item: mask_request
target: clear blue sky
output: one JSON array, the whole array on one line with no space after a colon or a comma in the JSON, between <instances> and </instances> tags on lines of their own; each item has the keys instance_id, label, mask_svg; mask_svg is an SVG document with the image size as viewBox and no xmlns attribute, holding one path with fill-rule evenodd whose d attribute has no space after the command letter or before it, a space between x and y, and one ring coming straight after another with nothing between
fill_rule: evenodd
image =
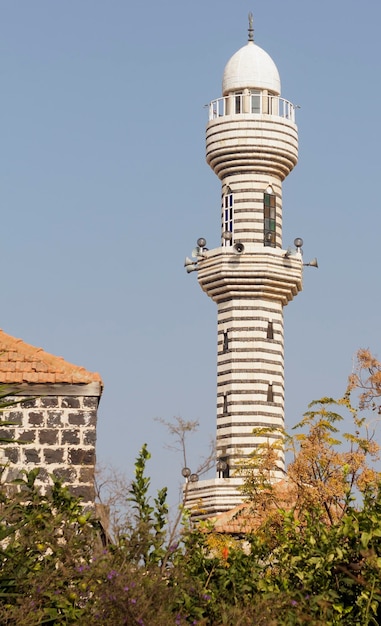
<instances>
[{"instance_id":1,"label":"clear blue sky","mask_svg":"<svg viewBox=\"0 0 381 626\"><path fill-rule=\"evenodd\" d=\"M299 419L311 399L343 393L356 349L369 346L380 357L380 247L381 217L379 201L381 121L380 40L381 4L375 0L322 0L318 3L301 0L262 2L215 0L129 2L125 0L0 1L1 90L0 179L3 233L0 254L2 281L0 326L10 334L102 375L106 388L101 402L98 432L98 459L131 474L134 458L145 441L154 456L150 466L157 487L167 483L176 502L182 459L164 448L168 434L153 418L171 419L174 415L200 420L201 428L190 450L190 466L195 466L215 428L216 344L216 306L200 291L195 274L186 275L182 262L202 234L213 248L219 243L220 182L205 163L204 130L208 118L204 105L221 94L222 71L230 56L247 41L247 12L254 12L255 41L273 57L281 74L283 96L302 107L298 112L300 162L284 185L284 248L297 236L303 237L306 261L317 255L320 269L306 269L303 293L286 308L286 420L289 427Z\"/></svg>"}]
</instances>

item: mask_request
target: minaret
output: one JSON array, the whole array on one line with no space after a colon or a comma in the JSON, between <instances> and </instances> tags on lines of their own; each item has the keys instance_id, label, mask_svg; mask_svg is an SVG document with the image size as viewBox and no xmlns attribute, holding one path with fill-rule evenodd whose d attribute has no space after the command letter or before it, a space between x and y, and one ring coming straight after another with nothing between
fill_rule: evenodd
<instances>
[{"instance_id":1,"label":"minaret","mask_svg":"<svg viewBox=\"0 0 381 626\"><path fill-rule=\"evenodd\" d=\"M187 271L197 270L199 283L204 292L217 304L218 318L217 361L217 424L216 445L218 477L188 484L186 506L201 509L205 518L230 509L244 500L239 488L244 479L236 471L264 439L253 434L254 429L273 427L273 438L280 437L275 430L284 428L284 344L283 309L302 288L302 271L301 240L295 240L296 251L282 250L282 183L297 163L298 139L294 105L280 97L280 80L278 70L269 55L254 43L252 19L249 15L249 41L230 58L223 72L222 97L211 102L206 133L206 160L221 181L221 245L209 251L201 239L194 253L196 261L186 260ZM279 472L274 474L274 480L281 477L284 460L282 454L279 459Z\"/></svg>"}]
</instances>

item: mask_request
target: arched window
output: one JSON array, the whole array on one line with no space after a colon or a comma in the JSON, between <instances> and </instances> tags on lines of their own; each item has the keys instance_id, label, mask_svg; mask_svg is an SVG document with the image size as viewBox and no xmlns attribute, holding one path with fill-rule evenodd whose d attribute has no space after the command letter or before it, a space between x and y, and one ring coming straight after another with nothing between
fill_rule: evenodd
<instances>
[{"instance_id":1,"label":"arched window","mask_svg":"<svg viewBox=\"0 0 381 626\"><path fill-rule=\"evenodd\" d=\"M234 203L233 194L231 191L230 187L227 187L225 195L223 197L222 220L222 246L233 246L233 229Z\"/></svg>"},{"instance_id":2,"label":"arched window","mask_svg":"<svg viewBox=\"0 0 381 626\"><path fill-rule=\"evenodd\" d=\"M273 403L274 401L274 399L273 384L271 383L268 384L267 395L267 402L269 403Z\"/></svg>"}]
</instances>

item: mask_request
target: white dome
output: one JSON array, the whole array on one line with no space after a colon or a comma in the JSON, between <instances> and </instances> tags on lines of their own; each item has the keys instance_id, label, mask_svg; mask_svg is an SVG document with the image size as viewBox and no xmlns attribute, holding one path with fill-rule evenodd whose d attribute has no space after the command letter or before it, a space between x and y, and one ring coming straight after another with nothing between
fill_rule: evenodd
<instances>
[{"instance_id":1,"label":"white dome","mask_svg":"<svg viewBox=\"0 0 381 626\"><path fill-rule=\"evenodd\" d=\"M280 96L280 77L276 65L268 54L261 48L250 41L234 54L228 62L224 70L222 86L223 96L233 91L239 91L246 88L251 89L266 89Z\"/></svg>"}]
</instances>

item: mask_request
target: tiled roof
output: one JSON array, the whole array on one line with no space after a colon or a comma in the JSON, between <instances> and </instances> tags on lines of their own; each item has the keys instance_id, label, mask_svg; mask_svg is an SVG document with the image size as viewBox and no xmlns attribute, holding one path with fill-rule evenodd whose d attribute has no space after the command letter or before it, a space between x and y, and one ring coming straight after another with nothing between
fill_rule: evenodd
<instances>
[{"instance_id":1,"label":"tiled roof","mask_svg":"<svg viewBox=\"0 0 381 626\"><path fill-rule=\"evenodd\" d=\"M243 503L230 510L215 517L210 520L213 524L213 528L216 532L230 534L241 534L250 533L259 526L258 519L253 514L252 505L248 503Z\"/></svg>"},{"instance_id":2,"label":"tiled roof","mask_svg":"<svg viewBox=\"0 0 381 626\"><path fill-rule=\"evenodd\" d=\"M271 491L263 491L264 497L262 503L245 502L226 512L220 514L209 520L213 525L213 529L219 533L233 535L242 535L255 532L264 521L275 520L278 513L283 511L292 512L295 519L300 519L300 512L303 511L303 506L308 505L308 491L305 492L304 500L298 498L298 486L287 478L286 478L272 485ZM339 505L331 504L329 507L329 514L323 510L321 520L328 526L341 518L343 514L343 508ZM266 492L269 497L267 500L266 496Z\"/></svg>"},{"instance_id":3,"label":"tiled roof","mask_svg":"<svg viewBox=\"0 0 381 626\"><path fill-rule=\"evenodd\" d=\"M21 384L26 383L45 384L50 383L73 384L87 384L95 382L102 383L99 373L90 373L84 368L68 363L61 357L57 357L46 352L41 348L37 348L19 339L13 337L0 330L0 384Z\"/></svg>"},{"instance_id":4,"label":"tiled roof","mask_svg":"<svg viewBox=\"0 0 381 626\"><path fill-rule=\"evenodd\" d=\"M226 512L218 515L210 520L216 532L230 534L242 534L254 532L262 523L278 510L291 510L295 505L297 498L295 487L286 479L278 482L273 485L268 501L264 500L262 506L254 506L253 503L245 502Z\"/></svg>"}]
</instances>

